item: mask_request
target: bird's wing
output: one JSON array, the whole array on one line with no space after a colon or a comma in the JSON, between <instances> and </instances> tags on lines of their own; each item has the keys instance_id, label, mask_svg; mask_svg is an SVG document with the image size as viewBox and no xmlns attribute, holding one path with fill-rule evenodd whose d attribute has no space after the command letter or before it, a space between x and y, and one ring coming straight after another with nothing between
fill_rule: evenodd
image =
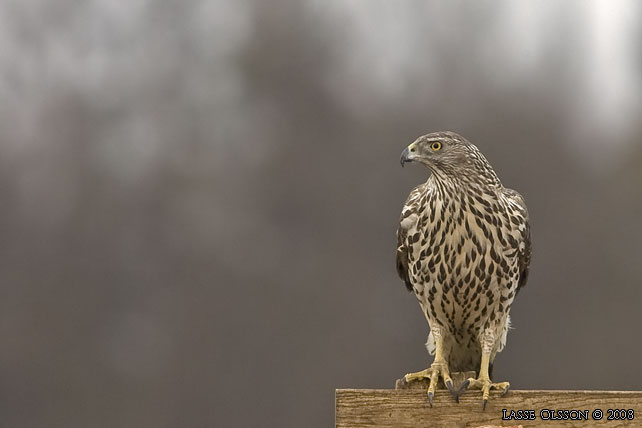
<instances>
[{"instance_id":1,"label":"bird's wing","mask_svg":"<svg viewBox=\"0 0 642 428\"><path fill-rule=\"evenodd\" d=\"M531 239L529 219L528 213L524 199L521 194L514 190L505 188L504 193L514 207L522 218L523 222L519 227L520 235L519 234L518 255L519 277L516 293L518 292L527 282L531 257Z\"/></svg>"},{"instance_id":2,"label":"bird's wing","mask_svg":"<svg viewBox=\"0 0 642 428\"><path fill-rule=\"evenodd\" d=\"M426 191L427 184L425 183L414 188L410 193L403 207L400 219L400 223L397 232L398 247L396 253L396 266L399 277L404 281L406 286L409 291L413 291L413 286L410 280L409 273L409 252L413 250L408 246L407 241L408 231L415 226L419 218L420 202L420 197Z\"/></svg>"}]
</instances>

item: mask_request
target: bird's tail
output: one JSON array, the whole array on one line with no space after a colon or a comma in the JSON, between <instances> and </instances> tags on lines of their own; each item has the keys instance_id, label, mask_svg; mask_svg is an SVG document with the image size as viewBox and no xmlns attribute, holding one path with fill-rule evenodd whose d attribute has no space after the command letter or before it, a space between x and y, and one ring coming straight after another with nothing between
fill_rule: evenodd
<instances>
[{"instance_id":1,"label":"bird's tail","mask_svg":"<svg viewBox=\"0 0 642 428\"><path fill-rule=\"evenodd\" d=\"M454 341L451 346L449 356L449 368L451 372L474 371L479 374L481 359L481 346L477 338L467 338L460 342ZM506 323L502 331L497 348L497 352L502 351L505 346L507 337L507 333L510 328L510 317L507 317ZM426 346L429 354L435 355L435 341L431 331L427 339ZM492 369L493 365L491 360L489 367L489 375L492 375Z\"/></svg>"},{"instance_id":2,"label":"bird's tail","mask_svg":"<svg viewBox=\"0 0 642 428\"><path fill-rule=\"evenodd\" d=\"M466 340L462 342L453 341L450 347L449 360L448 362L450 371L456 371L460 372L467 371L474 371L478 372L480 364L481 354L480 346L476 340ZM436 350L435 340L431 331L427 337L426 347L430 355L434 355Z\"/></svg>"}]
</instances>

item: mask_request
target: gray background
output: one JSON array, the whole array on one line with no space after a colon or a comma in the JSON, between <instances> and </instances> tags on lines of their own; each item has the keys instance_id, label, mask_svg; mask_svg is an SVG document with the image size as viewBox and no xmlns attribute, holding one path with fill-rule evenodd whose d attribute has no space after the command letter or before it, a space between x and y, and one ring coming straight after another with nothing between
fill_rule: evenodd
<instances>
[{"instance_id":1,"label":"gray background","mask_svg":"<svg viewBox=\"0 0 642 428\"><path fill-rule=\"evenodd\" d=\"M0 425L14 427L331 427L335 387L391 388L396 377L430 363L423 345L428 328L413 296L407 293L394 271L395 231L401 206L411 188L428 177L416 164L402 170L398 161L401 150L423 132L452 129L471 139L488 156L504 183L525 195L531 214L534 254L530 281L513 306L514 329L495 367L496 380L510 380L515 388L642 389L640 325L642 233L642 4L638 1L447 2L331 1L37 1L4 1L0 7L0 291Z\"/></svg>"}]
</instances>

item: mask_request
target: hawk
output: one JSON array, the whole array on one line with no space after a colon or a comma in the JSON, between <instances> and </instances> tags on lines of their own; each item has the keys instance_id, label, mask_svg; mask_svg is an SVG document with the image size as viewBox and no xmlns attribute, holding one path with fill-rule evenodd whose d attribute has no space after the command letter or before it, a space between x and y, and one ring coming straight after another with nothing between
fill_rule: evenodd
<instances>
[{"instance_id":1,"label":"hawk","mask_svg":"<svg viewBox=\"0 0 642 428\"><path fill-rule=\"evenodd\" d=\"M403 207L397 232L398 244L396 255L397 271L407 288L415 294L430 327L427 344L428 352L434 355L434 363L422 372L406 374L405 380L430 379L427 393L431 407L439 375L456 400L467 387L481 389L484 409L491 389L498 389L506 393L510 386L508 382L493 383L490 378L494 356L504 348L510 323L509 313L515 296L527 281L531 252L529 219L524 199L517 191L504 187L488 161L476 146L454 132L438 132L421 136L401 152L401 166L408 162L417 162L429 168L431 174L427 181L413 189ZM467 379L456 391L450 376L450 371L475 371L479 377Z\"/></svg>"}]
</instances>

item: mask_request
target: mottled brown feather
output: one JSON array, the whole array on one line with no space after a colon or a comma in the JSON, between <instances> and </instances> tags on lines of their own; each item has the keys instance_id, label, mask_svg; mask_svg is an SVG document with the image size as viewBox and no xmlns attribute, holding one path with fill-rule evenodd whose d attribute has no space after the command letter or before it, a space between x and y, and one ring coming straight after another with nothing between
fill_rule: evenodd
<instances>
[{"instance_id":1,"label":"mottled brown feather","mask_svg":"<svg viewBox=\"0 0 642 428\"><path fill-rule=\"evenodd\" d=\"M522 287L526 285L528 279L530 262L531 260L531 242L530 223L528 213L525 202L525 200L520 193L512 189L504 188L504 194L511 198L515 204L519 206L525 219L525 229L522 235L522 239L525 245L524 251L519 251L519 261L520 275L516 293L518 293Z\"/></svg>"},{"instance_id":2,"label":"mottled brown feather","mask_svg":"<svg viewBox=\"0 0 642 428\"><path fill-rule=\"evenodd\" d=\"M405 228L399 226L397 230L397 242L398 244L396 254L396 267L398 275L404 282L406 287L409 292L413 291L413 286L410 280L409 271L409 255L408 253L410 250L407 245L407 232ZM404 205L400 218L400 223L406 218L412 215L418 215L419 207L417 203L417 200L425 191L427 184L423 183L414 188L410 193Z\"/></svg>"}]
</instances>

